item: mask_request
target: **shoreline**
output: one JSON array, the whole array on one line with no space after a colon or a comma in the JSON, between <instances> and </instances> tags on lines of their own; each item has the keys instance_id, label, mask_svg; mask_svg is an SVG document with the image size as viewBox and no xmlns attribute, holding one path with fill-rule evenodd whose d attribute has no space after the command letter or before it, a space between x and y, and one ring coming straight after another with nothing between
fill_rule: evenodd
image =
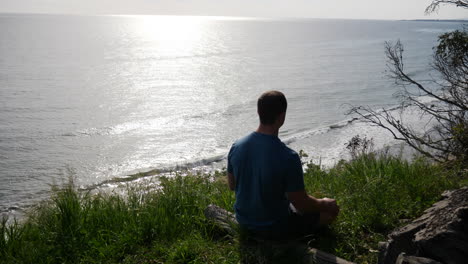
<instances>
[{"instance_id":1,"label":"shoreline","mask_svg":"<svg viewBox=\"0 0 468 264\"><path fill-rule=\"evenodd\" d=\"M116 192L121 192L128 185L137 185L143 181L150 182L157 185L160 177L174 177L175 175L202 174L214 174L223 171L226 167L226 154L222 158L218 158L214 161L207 163L191 162L184 165L177 165L161 169L156 168L152 168L137 170L119 177L115 177L98 183L79 187L78 190L85 192L98 192L102 191L107 193ZM394 142L394 144L376 149L372 151L379 152L388 151L391 155L402 158L404 160L411 161L416 152L409 147L400 142ZM44 199L33 199L22 204L23 205L16 204L3 209L0 213L0 216L14 216L23 219L26 211L42 201ZM322 157L315 157L304 151L302 152L307 155L303 159L304 164L303 168L305 172L308 163L312 163L321 166L324 170L328 170L337 165L340 160L348 162L352 159L348 152L345 157L341 157L334 159L330 159L330 162L324 164ZM53 191L50 189L43 192L42 195L46 200ZM61 182L67 181L65 177L62 177ZM332 130L331 126L327 126L327 130ZM323 129L318 129L315 131L323 131ZM298 153L303 149L298 149Z\"/></svg>"}]
</instances>

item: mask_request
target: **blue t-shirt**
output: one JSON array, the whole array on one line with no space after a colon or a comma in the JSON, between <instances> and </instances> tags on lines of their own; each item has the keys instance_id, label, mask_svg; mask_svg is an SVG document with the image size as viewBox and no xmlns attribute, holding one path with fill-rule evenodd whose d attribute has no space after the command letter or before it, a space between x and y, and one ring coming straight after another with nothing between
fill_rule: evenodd
<instances>
[{"instance_id":1,"label":"blue t-shirt","mask_svg":"<svg viewBox=\"0 0 468 264\"><path fill-rule=\"evenodd\" d=\"M289 215L289 202L286 196L286 192L292 192L304 190L304 186L302 166L300 159L297 153L289 148L276 136L268 135L254 132L240 139L234 143L230 150L228 157L228 172L233 174L236 182L235 190L236 198L235 206L236 217L239 223L244 226L251 229L263 229L282 225L286 223Z\"/></svg>"}]
</instances>

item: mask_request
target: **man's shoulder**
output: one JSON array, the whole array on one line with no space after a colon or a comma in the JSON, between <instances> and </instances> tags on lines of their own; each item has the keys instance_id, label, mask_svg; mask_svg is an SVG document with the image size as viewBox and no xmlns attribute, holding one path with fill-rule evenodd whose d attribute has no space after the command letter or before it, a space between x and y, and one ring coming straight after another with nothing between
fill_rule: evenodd
<instances>
[{"instance_id":1,"label":"man's shoulder","mask_svg":"<svg viewBox=\"0 0 468 264\"><path fill-rule=\"evenodd\" d=\"M254 133L250 133L250 134L236 140L232 145L229 152L229 157L235 153L238 153L239 151L243 152L241 151L246 150L253 140L252 138L253 134Z\"/></svg>"},{"instance_id":2,"label":"man's shoulder","mask_svg":"<svg viewBox=\"0 0 468 264\"><path fill-rule=\"evenodd\" d=\"M288 154L295 157L299 157L299 154L294 150L286 146L285 147Z\"/></svg>"},{"instance_id":3,"label":"man's shoulder","mask_svg":"<svg viewBox=\"0 0 468 264\"><path fill-rule=\"evenodd\" d=\"M246 135L243 137L238 139L233 143L231 148L233 148L241 146L249 143L249 142L253 140L253 133L249 133L251 134Z\"/></svg>"},{"instance_id":4,"label":"man's shoulder","mask_svg":"<svg viewBox=\"0 0 468 264\"><path fill-rule=\"evenodd\" d=\"M290 148L285 145L285 152L286 154L288 159L295 160L300 159L299 154L294 150Z\"/></svg>"}]
</instances>

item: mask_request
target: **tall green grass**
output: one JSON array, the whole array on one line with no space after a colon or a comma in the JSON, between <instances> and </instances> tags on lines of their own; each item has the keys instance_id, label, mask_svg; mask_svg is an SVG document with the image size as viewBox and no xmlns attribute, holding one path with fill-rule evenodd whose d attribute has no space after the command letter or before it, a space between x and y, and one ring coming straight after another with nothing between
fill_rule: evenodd
<instances>
[{"instance_id":1,"label":"tall green grass","mask_svg":"<svg viewBox=\"0 0 468 264\"><path fill-rule=\"evenodd\" d=\"M217 173L213 175L192 175L161 178L160 189L149 189L144 185L128 187L125 195L110 193L94 193L77 191L72 182L54 190L52 197L34 208L21 223L4 219L0 224L0 263L238 263L241 257L237 237L224 237L204 218L203 211L208 204L213 203L232 211L235 194L228 189L224 173ZM341 212L337 222L310 241L310 245L359 263L375 263L377 242L383 239L392 229L417 216L439 198L442 190L454 188L466 183L466 176L457 176L441 167L420 159L409 162L391 156L370 154L360 156L349 162L341 162L331 169L324 170L313 164L309 164L304 176L307 191L315 196L336 198L341 208Z\"/></svg>"},{"instance_id":2,"label":"tall green grass","mask_svg":"<svg viewBox=\"0 0 468 264\"><path fill-rule=\"evenodd\" d=\"M206 222L202 210L210 203L216 203L227 208L232 207L233 195L221 181L213 181L209 175L193 175L187 177L177 176L173 178L162 178L160 190L149 190L143 186L129 187L125 196L114 194L101 193L94 195L77 191L72 182L60 189L56 189L51 199L38 206L30 212L24 223L8 225L5 218L0 228L0 262L5 263L99 263L134 262L135 255L150 255L155 262L188 263L217 263L226 262L231 263L238 258L236 249L231 241L211 241L212 226ZM212 250L219 247L217 251Z\"/></svg>"},{"instance_id":3,"label":"tall green grass","mask_svg":"<svg viewBox=\"0 0 468 264\"><path fill-rule=\"evenodd\" d=\"M341 209L339 217L331 229L318 237L316 241L312 241L313 245L345 258L353 260L359 263L377 263L377 247L378 241L386 240L386 236L395 228L418 216L440 198L440 194L447 189L456 188L463 184L464 178L446 169L442 166L434 164L422 158L416 159L411 162L403 159L385 154L372 154L359 155L350 162L342 161L329 170L322 170L316 165L308 163L308 169L305 175L306 188L309 193L318 197L335 197Z\"/></svg>"}]
</instances>

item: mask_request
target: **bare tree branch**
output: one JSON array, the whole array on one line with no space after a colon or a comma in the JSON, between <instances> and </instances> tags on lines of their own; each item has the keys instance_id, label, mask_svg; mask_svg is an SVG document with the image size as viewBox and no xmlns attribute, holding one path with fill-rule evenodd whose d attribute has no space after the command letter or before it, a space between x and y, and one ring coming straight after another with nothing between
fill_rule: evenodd
<instances>
[{"instance_id":1,"label":"bare tree branch","mask_svg":"<svg viewBox=\"0 0 468 264\"><path fill-rule=\"evenodd\" d=\"M453 158L468 162L468 77L467 73L468 51L468 31L454 31L440 36L438 45L434 50L432 67L440 77L441 81L434 79L431 83L437 87L429 88L409 76L405 71L403 59L403 46L399 40L394 44L385 42L385 52L387 59L388 76L394 80L396 84L402 88L396 95L401 101L400 106L401 111L408 109L417 109L423 118L425 115L429 119L422 133L414 130L392 111L384 109L379 111L374 110L369 107L360 106L351 108L348 113L358 115L363 121L382 128L391 133L396 140L403 141L422 154L437 161L447 161ZM433 99L433 103L425 103L420 100L421 96L426 96ZM447 3L450 1L434 1L433 4ZM417 91L412 91L407 87L414 87ZM468 0L464 1L468 6Z\"/></svg>"},{"instance_id":2,"label":"bare tree branch","mask_svg":"<svg viewBox=\"0 0 468 264\"><path fill-rule=\"evenodd\" d=\"M425 13L428 14L432 13L438 10L441 4L442 5L446 4L449 5L455 5L459 7L466 8L468 8L468 0L433 0L431 4L426 8Z\"/></svg>"}]
</instances>

